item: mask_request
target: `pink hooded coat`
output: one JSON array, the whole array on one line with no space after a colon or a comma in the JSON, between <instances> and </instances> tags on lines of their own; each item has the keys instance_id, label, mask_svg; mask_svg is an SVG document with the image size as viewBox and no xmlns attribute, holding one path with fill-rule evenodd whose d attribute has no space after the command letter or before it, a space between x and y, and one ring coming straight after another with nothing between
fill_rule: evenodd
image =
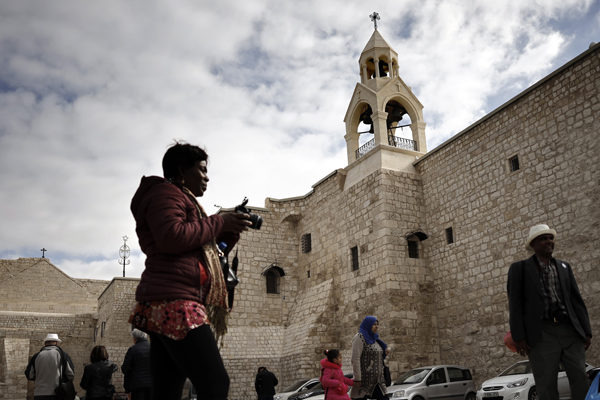
<instances>
[{"instance_id":1,"label":"pink hooded coat","mask_svg":"<svg viewBox=\"0 0 600 400\"><path fill-rule=\"evenodd\" d=\"M341 365L331 362L325 358L321 360L322 373L320 380L325 391L325 400L349 400L348 391L348 386L352 386L353 382L352 379L345 377L341 368Z\"/></svg>"}]
</instances>

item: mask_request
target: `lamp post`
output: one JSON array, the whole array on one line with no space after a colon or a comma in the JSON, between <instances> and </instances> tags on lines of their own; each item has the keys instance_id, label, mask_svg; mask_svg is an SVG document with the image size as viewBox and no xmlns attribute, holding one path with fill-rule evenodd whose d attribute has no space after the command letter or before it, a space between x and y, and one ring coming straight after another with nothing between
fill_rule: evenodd
<instances>
[{"instance_id":1,"label":"lamp post","mask_svg":"<svg viewBox=\"0 0 600 400\"><path fill-rule=\"evenodd\" d=\"M125 266L130 264L130 259L129 261L130 254L130 250L129 246L127 246L126 242L129 238L125 235L126 236L123 236L124 245L120 247L119 252L120 256L119 263L123 265L123 277L125 277Z\"/></svg>"}]
</instances>

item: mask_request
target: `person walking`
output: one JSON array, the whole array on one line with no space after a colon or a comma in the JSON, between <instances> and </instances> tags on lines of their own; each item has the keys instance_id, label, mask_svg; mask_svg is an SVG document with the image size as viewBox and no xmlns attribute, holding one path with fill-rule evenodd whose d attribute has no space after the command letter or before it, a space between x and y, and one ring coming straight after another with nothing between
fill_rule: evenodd
<instances>
[{"instance_id":1,"label":"person walking","mask_svg":"<svg viewBox=\"0 0 600 400\"><path fill-rule=\"evenodd\" d=\"M124 388L126 393L130 393L130 400L151 400L152 396L152 379L150 367L150 344L148 340L148 335L137 329L133 329L131 333L135 344L129 348L126 353L124 359L121 369L124 375Z\"/></svg>"},{"instance_id":2,"label":"person walking","mask_svg":"<svg viewBox=\"0 0 600 400\"><path fill-rule=\"evenodd\" d=\"M26 368L25 373L27 379L35 382L34 389L34 400L51 400L56 399L56 390L60 384L61 378L65 377L71 382L74 378L74 366L72 361L68 354L61 349L59 345L62 341L56 333L49 333L44 340L44 347L37 353L32 356Z\"/></svg>"},{"instance_id":3,"label":"person walking","mask_svg":"<svg viewBox=\"0 0 600 400\"><path fill-rule=\"evenodd\" d=\"M387 344L380 339L378 334L379 322L375 316L367 316L361 323L357 334L353 337L352 344L352 358L353 376L354 384L351 390L350 397L353 399L365 399L369 398L381 400L387 400L386 394L387 390L385 382L384 371L384 359L390 351Z\"/></svg>"},{"instance_id":4,"label":"person walking","mask_svg":"<svg viewBox=\"0 0 600 400\"><path fill-rule=\"evenodd\" d=\"M111 400L115 391L115 388L112 383L112 375L118 368L116 364L109 361L109 356L105 346L99 345L93 348L90 355L91 364L85 365L83 375L80 384L81 388L86 389L86 400Z\"/></svg>"},{"instance_id":5,"label":"person walking","mask_svg":"<svg viewBox=\"0 0 600 400\"><path fill-rule=\"evenodd\" d=\"M209 180L207 170L208 155L202 148L188 144L176 143L167 150L162 161L164 178L156 176L142 177L140 184L131 201L131 210L135 219L140 248L146 255L145 267L136 291L136 304L129 321L136 328L150 334L150 356L154 400L180 400L186 376L204 397L215 400L228 399L229 379L216 341L226 333L229 308L227 290L219 258L222 254L215 243L225 242L229 252L239 239L241 233L252 225L248 213L224 212L208 217L196 199L205 193Z\"/></svg>"},{"instance_id":6,"label":"person walking","mask_svg":"<svg viewBox=\"0 0 600 400\"><path fill-rule=\"evenodd\" d=\"M555 230L544 224L539 224L530 228L525 247L534 253L530 258L513 263L509 268L507 286L510 330L518 353L529 358L536 385L538 400L558 400L557 376L559 371L559 363L563 365L570 383L572 400L582 400L586 397L588 382L585 372L585 352L591 344L592 333L587 309L581 295L570 264L553 257L556 234Z\"/></svg>"},{"instance_id":7,"label":"person walking","mask_svg":"<svg viewBox=\"0 0 600 400\"><path fill-rule=\"evenodd\" d=\"M275 374L270 371L265 367L261 365L258 370L255 380L255 389L258 396L258 400L272 400L275 393L275 387L278 383L278 379L276 378Z\"/></svg>"},{"instance_id":8,"label":"person walking","mask_svg":"<svg viewBox=\"0 0 600 400\"><path fill-rule=\"evenodd\" d=\"M349 400L348 391L348 387L353 385L354 381L349 378L344 376L342 369L342 356L338 349L324 350L326 357L320 361L321 367L321 374L320 381L325 391L325 400Z\"/></svg>"}]
</instances>

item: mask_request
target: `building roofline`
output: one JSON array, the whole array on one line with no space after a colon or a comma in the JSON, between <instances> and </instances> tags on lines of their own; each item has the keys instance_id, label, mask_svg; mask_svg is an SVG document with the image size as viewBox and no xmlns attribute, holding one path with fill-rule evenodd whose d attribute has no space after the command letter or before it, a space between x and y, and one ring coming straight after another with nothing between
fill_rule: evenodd
<instances>
[{"instance_id":1,"label":"building roofline","mask_svg":"<svg viewBox=\"0 0 600 400\"><path fill-rule=\"evenodd\" d=\"M100 299L108 289L108 288L112 286L112 284L116 281L140 281L141 278L127 277L114 277L107 285L103 290L98 296L98 299Z\"/></svg>"},{"instance_id":2,"label":"building roofline","mask_svg":"<svg viewBox=\"0 0 600 400\"><path fill-rule=\"evenodd\" d=\"M551 79L562 73L562 72L600 49L600 43L592 43L589 49L583 52L557 69L538 81L492 111L442 143L418 159L412 164L415 166L428 157L444 148L479 125L486 121L506 108L524 97Z\"/></svg>"},{"instance_id":3,"label":"building roofline","mask_svg":"<svg viewBox=\"0 0 600 400\"><path fill-rule=\"evenodd\" d=\"M277 198L267 197L267 200L273 202L287 202L297 200L301 200L307 198L314 193L317 186L318 186L337 174L341 169L336 169L321 179L311 186L313 188L309 192L303 195L286 198Z\"/></svg>"}]
</instances>

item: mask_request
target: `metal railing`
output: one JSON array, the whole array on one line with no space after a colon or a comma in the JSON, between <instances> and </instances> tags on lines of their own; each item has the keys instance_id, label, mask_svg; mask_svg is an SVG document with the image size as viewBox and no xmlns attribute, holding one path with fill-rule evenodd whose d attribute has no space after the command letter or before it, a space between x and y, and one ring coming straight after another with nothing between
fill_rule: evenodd
<instances>
[{"instance_id":1,"label":"metal railing","mask_svg":"<svg viewBox=\"0 0 600 400\"><path fill-rule=\"evenodd\" d=\"M417 142L413 140L405 138L398 137L393 135L388 135L388 144L395 147L407 150L418 151ZM374 138L369 141L365 143L361 146L355 151L355 156L357 160L366 154L375 147L375 142Z\"/></svg>"},{"instance_id":2,"label":"metal railing","mask_svg":"<svg viewBox=\"0 0 600 400\"><path fill-rule=\"evenodd\" d=\"M375 142L374 138L372 139L361 146L355 151L355 155L356 159L358 159L363 156L375 147Z\"/></svg>"},{"instance_id":3,"label":"metal railing","mask_svg":"<svg viewBox=\"0 0 600 400\"><path fill-rule=\"evenodd\" d=\"M398 137L393 135L388 135L388 141L389 145L399 148L407 150L418 151L417 144L417 142L413 140L405 138Z\"/></svg>"}]
</instances>

